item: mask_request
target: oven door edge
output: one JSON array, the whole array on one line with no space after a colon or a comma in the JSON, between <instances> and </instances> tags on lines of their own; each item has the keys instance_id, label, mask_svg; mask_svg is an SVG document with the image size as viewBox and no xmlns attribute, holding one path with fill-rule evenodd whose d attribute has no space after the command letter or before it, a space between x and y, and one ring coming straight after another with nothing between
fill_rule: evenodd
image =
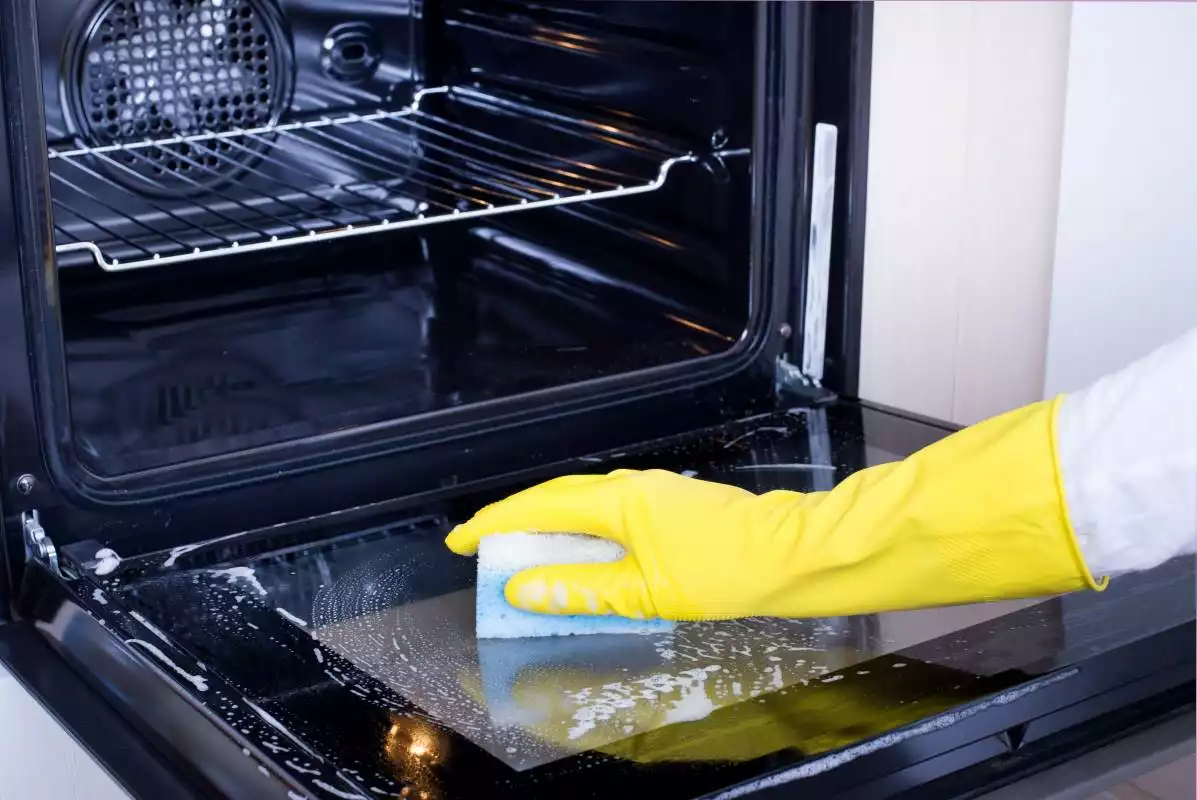
<instances>
[{"instance_id":1,"label":"oven door edge","mask_svg":"<svg viewBox=\"0 0 1197 800\"><path fill-rule=\"evenodd\" d=\"M71 736L133 797L154 800L162 798L285 798L300 787L269 772L250 754L237 732L200 708L168 677L164 665L142 656L85 608L66 582L51 575L41 564L28 566L22 587L30 618L0 626L0 660Z\"/></svg>"},{"instance_id":2,"label":"oven door edge","mask_svg":"<svg viewBox=\"0 0 1197 800\"><path fill-rule=\"evenodd\" d=\"M166 757L134 724L119 714L108 698L84 680L51 645L31 624L13 622L0 626L0 659L22 688L35 698L51 717L103 767L107 773L135 798L178 798L186 800L211 796L185 775L186 770Z\"/></svg>"}]
</instances>

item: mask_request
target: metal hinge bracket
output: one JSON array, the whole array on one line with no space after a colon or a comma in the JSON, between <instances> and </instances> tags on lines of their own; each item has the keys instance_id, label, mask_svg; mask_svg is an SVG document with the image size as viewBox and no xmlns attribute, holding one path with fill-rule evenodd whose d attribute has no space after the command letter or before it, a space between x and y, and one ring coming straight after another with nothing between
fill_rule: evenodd
<instances>
[{"instance_id":1,"label":"metal hinge bracket","mask_svg":"<svg viewBox=\"0 0 1197 800\"><path fill-rule=\"evenodd\" d=\"M55 546L40 523L39 514L36 510L21 513L21 520L27 561L35 560L41 563L57 577L65 577L60 567L57 551Z\"/></svg>"},{"instance_id":2,"label":"metal hinge bracket","mask_svg":"<svg viewBox=\"0 0 1197 800\"><path fill-rule=\"evenodd\" d=\"M775 392L779 398L798 398L810 405L821 405L832 402L838 398L835 393L823 387L818 380L807 375L797 365L790 362L783 354L777 358L775 370Z\"/></svg>"}]
</instances>

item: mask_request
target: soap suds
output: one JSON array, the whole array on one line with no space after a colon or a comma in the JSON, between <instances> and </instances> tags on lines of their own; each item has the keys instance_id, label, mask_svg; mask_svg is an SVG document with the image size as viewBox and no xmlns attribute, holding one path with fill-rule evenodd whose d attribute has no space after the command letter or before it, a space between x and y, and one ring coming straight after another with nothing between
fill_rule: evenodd
<instances>
[{"instance_id":1,"label":"soap suds","mask_svg":"<svg viewBox=\"0 0 1197 800\"><path fill-rule=\"evenodd\" d=\"M163 563L163 568L174 566L178 558L185 554L193 551L201 546L201 544L188 544L171 549L168 557Z\"/></svg>"},{"instance_id":2,"label":"soap suds","mask_svg":"<svg viewBox=\"0 0 1197 800\"><path fill-rule=\"evenodd\" d=\"M369 798L359 794L342 791L317 778L313 779L313 783L322 789L332 794L345 800L369 800Z\"/></svg>"},{"instance_id":3,"label":"soap suds","mask_svg":"<svg viewBox=\"0 0 1197 800\"><path fill-rule=\"evenodd\" d=\"M275 610L278 614L298 626L306 628L309 624L307 622L284 609L280 607L276 607Z\"/></svg>"},{"instance_id":4,"label":"soap suds","mask_svg":"<svg viewBox=\"0 0 1197 800\"><path fill-rule=\"evenodd\" d=\"M130 615L157 637L167 644L173 646L173 643L169 637L137 611L130 610Z\"/></svg>"},{"instance_id":5,"label":"soap suds","mask_svg":"<svg viewBox=\"0 0 1197 800\"><path fill-rule=\"evenodd\" d=\"M100 576L105 576L114 572L121 563L121 559L117 553L109 548L102 548L95 553L94 560L97 562L94 568L94 572Z\"/></svg>"},{"instance_id":6,"label":"soap suds","mask_svg":"<svg viewBox=\"0 0 1197 800\"><path fill-rule=\"evenodd\" d=\"M247 699L242 700L261 720L297 745L305 754L317 761L323 761L323 759L275 718L259 706Z\"/></svg>"},{"instance_id":7,"label":"soap suds","mask_svg":"<svg viewBox=\"0 0 1197 800\"><path fill-rule=\"evenodd\" d=\"M230 584L235 583L242 580L248 582L257 594L262 597L267 596L267 591L262 585L255 575L253 568L242 566L228 568L208 570L210 574L225 576Z\"/></svg>"},{"instance_id":8,"label":"soap suds","mask_svg":"<svg viewBox=\"0 0 1197 800\"><path fill-rule=\"evenodd\" d=\"M295 772L311 775L318 775L322 774L320 770L307 768L299 765L290 759L284 761L284 764Z\"/></svg>"},{"instance_id":9,"label":"soap suds","mask_svg":"<svg viewBox=\"0 0 1197 800\"><path fill-rule=\"evenodd\" d=\"M707 693L705 685L699 683L696 687L682 689L681 698L675 701L666 714L665 719L666 724L695 721L705 718L717 708Z\"/></svg>"},{"instance_id":10,"label":"soap suds","mask_svg":"<svg viewBox=\"0 0 1197 800\"><path fill-rule=\"evenodd\" d=\"M599 724L609 721L627 709L634 709L639 704L656 705L662 701L670 704L665 714L665 724L703 719L717 708L707 693L706 684L710 676L722 670L719 665L710 665L703 668L693 669L676 674L660 673L635 681L604 684L599 692L589 688L566 696L580 707L573 714L573 725L567 733L569 740L575 740L595 729Z\"/></svg>"},{"instance_id":11,"label":"soap suds","mask_svg":"<svg viewBox=\"0 0 1197 800\"><path fill-rule=\"evenodd\" d=\"M208 691L208 684L204 677L187 673L176 664L159 648L155 645L140 639L127 639L126 644L136 644L153 655L161 662L194 686L197 691L204 692Z\"/></svg>"},{"instance_id":12,"label":"soap suds","mask_svg":"<svg viewBox=\"0 0 1197 800\"><path fill-rule=\"evenodd\" d=\"M107 605L108 601L106 596L104 592L100 589L96 588L93 592L92 596L95 601L103 605Z\"/></svg>"}]
</instances>

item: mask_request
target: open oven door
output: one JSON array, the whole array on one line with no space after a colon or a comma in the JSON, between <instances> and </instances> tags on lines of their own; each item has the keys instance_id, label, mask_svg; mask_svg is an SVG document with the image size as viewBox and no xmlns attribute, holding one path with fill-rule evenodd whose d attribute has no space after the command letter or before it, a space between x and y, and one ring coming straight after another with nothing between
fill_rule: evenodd
<instances>
[{"instance_id":1,"label":"open oven door","mask_svg":"<svg viewBox=\"0 0 1197 800\"><path fill-rule=\"evenodd\" d=\"M392 504L160 550L116 552L93 540L62 547L57 566L32 561L19 607L26 618L0 630L0 650L9 666L136 796L317 797L602 796L633 786L639 795L675 797L803 788L823 797L912 795L959 796L1011 780L1191 710L1193 699L1193 566L1186 561L1118 582L1105 594L850 618L694 623L663 635L571 637L537 641L479 641L474 638L473 564L443 548L446 530L486 502L551 474L656 466L756 490L823 490L860 468L901 457L949 433L942 426L857 403L794 408L556 465L539 475L435 492Z\"/></svg>"}]
</instances>

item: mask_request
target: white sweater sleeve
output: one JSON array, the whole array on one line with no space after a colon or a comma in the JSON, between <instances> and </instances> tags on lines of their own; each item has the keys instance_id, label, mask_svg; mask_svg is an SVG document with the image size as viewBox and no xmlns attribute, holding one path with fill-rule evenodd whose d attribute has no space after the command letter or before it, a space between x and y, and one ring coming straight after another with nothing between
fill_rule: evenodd
<instances>
[{"instance_id":1,"label":"white sweater sleeve","mask_svg":"<svg viewBox=\"0 0 1197 800\"><path fill-rule=\"evenodd\" d=\"M1197 327L1179 339L1130 366L1063 400L1058 419L1059 466L1070 517L1089 569L1098 576L1151 568L1177 555L1194 552L1197 541Z\"/></svg>"}]
</instances>

